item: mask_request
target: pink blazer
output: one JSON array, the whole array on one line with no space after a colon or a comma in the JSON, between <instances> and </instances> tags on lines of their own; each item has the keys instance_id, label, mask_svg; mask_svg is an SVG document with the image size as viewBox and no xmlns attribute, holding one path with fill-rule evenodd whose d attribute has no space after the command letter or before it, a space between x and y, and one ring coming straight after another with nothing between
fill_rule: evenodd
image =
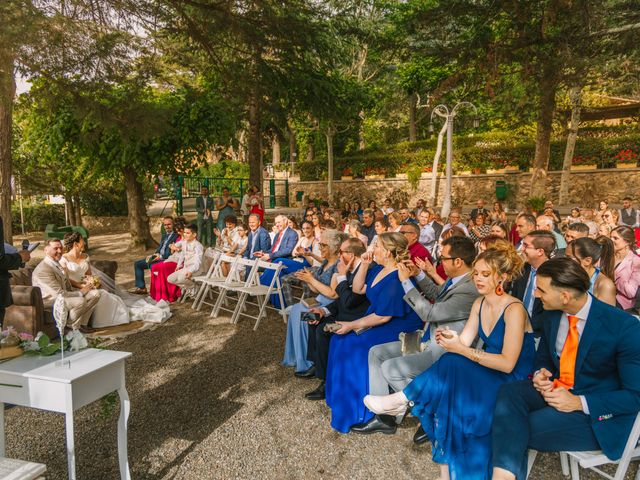
<instances>
[{"instance_id":1,"label":"pink blazer","mask_svg":"<svg viewBox=\"0 0 640 480\"><path fill-rule=\"evenodd\" d=\"M633 252L629 252L625 258L616 266L615 273L615 283L617 291L616 299L623 309L626 310L634 306L638 289L640 286L640 257Z\"/></svg>"}]
</instances>

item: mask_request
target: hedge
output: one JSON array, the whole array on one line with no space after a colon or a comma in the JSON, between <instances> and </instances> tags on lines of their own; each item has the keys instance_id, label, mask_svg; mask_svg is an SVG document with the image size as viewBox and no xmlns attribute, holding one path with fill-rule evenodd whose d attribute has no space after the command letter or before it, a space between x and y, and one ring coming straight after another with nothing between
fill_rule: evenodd
<instances>
[{"instance_id":1,"label":"hedge","mask_svg":"<svg viewBox=\"0 0 640 480\"><path fill-rule=\"evenodd\" d=\"M65 225L65 216L64 205L54 204L28 204L23 207L25 230L29 232L40 231L44 231L47 224ZM21 232L20 211L19 205L14 204L12 207L12 224L14 233Z\"/></svg>"}]
</instances>

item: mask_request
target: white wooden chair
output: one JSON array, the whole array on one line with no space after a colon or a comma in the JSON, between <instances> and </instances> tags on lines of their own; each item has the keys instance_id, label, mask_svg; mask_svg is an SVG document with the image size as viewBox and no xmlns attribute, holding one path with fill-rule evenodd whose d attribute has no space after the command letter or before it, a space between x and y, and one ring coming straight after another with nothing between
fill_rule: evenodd
<instances>
[{"instance_id":1,"label":"white wooden chair","mask_svg":"<svg viewBox=\"0 0 640 480\"><path fill-rule=\"evenodd\" d=\"M253 259L248 259L240 257L236 260L232 266L232 270L227 277L225 281L216 285L220 292L211 313L211 317L217 317L221 310L231 313L235 313L235 307L233 310L226 307L226 302L229 298L227 294L230 291L238 291L240 288L253 286L259 284L258 269L258 261ZM243 281L239 273L248 268L250 272L246 275L246 279ZM236 307L241 304L239 298ZM241 305L242 309L245 306ZM223 302L225 305L223 308Z\"/></svg>"},{"instance_id":2,"label":"white wooden chair","mask_svg":"<svg viewBox=\"0 0 640 480\"><path fill-rule=\"evenodd\" d=\"M43 480L47 469L44 464L30 462L2 457L0 457L0 479L11 480Z\"/></svg>"},{"instance_id":3,"label":"white wooden chair","mask_svg":"<svg viewBox=\"0 0 640 480\"><path fill-rule=\"evenodd\" d=\"M279 311L286 323L287 317L284 308L284 303L280 278L280 271L285 267L280 263L276 263L257 261L257 267L273 271L273 276L269 285L262 285L257 282L252 284L235 289L240 296L231 320L234 324L238 322L240 316L252 317L253 316L242 312L245 304L253 305L259 307L259 311L254 328L254 332L258 327L262 318L266 315L265 308L270 308ZM267 307L271 294L278 294L281 308ZM257 302L251 302L247 301L248 297L257 296ZM254 275L258 280L258 274Z\"/></svg>"},{"instance_id":4,"label":"white wooden chair","mask_svg":"<svg viewBox=\"0 0 640 480\"><path fill-rule=\"evenodd\" d=\"M612 461L601 451L581 451L577 452L569 451L560 453L563 475L571 475L571 480L579 480L579 467L590 469L602 476L610 480L623 480L625 476L631 461L640 459L640 448L639 444L640 434L640 413L638 413L630 434L620 459L616 461ZM618 465L614 475L612 476L598 468L596 468L608 464L616 464ZM528 472L530 471L535 459L535 451L529 451ZM636 480L640 480L640 468L636 476ZM564 469L567 462L568 457L569 468Z\"/></svg>"},{"instance_id":5,"label":"white wooden chair","mask_svg":"<svg viewBox=\"0 0 640 480\"><path fill-rule=\"evenodd\" d=\"M193 278L194 282L199 285L194 301L191 308L194 309L199 309L198 305L201 296L206 288L204 281L218 273L220 269L222 252L216 249L208 248L204 253L204 257L203 262L211 261L207 270L207 271L204 275L200 275Z\"/></svg>"},{"instance_id":6,"label":"white wooden chair","mask_svg":"<svg viewBox=\"0 0 640 480\"><path fill-rule=\"evenodd\" d=\"M207 302L206 300L210 294L212 294L214 289L225 282L230 275L235 280L239 279L240 273L236 267L236 263L240 260L241 257L235 256L231 256L224 254L220 254L216 264L210 274L199 279L202 284L198 293L196 296L196 300L192 308L200 310L203 304L205 304L213 307L214 303ZM222 271L222 264L227 262L230 266L228 275L224 275Z\"/></svg>"}]
</instances>

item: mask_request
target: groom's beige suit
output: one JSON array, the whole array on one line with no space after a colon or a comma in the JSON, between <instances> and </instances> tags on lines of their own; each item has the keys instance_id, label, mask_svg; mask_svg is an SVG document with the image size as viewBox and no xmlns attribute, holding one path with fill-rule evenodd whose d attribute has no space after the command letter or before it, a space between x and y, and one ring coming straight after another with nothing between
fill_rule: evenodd
<instances>
[{"instance_id":1,"label":"groom's beige suit","mask_svg":"<svg viewBox=\"0 0 640 480\"><path fill-rule=\"evenodd\" d=\"M40 262L34 270L32 276L32 285L40 288L45 308L51 308L56 299L59 294L63 295L66 306L69 312L69 325L75 329L88 325L91 315L97 304L100 298L100 290L91 290L84 294L79 290L74 290L59 263L48 256L45 256L44 260Z\"/></svg>"}]
</instances>

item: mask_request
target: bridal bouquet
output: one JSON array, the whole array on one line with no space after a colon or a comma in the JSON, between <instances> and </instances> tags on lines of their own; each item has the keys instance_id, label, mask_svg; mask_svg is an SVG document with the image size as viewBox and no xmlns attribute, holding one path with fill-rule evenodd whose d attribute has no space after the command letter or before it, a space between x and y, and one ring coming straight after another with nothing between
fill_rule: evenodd
<instances>
[{"instance_id":1,"label":"bridal bouquet","mask_svg":"<svg viewBox=\"0 0 640 480\"><path fill-rule=\"evenodd\" d=\"M100 278L94 275L84 276L83 283L84 283L92 286L92 288L96 289L100 288L101 284Z\"/></svg>"}]
</instances>

